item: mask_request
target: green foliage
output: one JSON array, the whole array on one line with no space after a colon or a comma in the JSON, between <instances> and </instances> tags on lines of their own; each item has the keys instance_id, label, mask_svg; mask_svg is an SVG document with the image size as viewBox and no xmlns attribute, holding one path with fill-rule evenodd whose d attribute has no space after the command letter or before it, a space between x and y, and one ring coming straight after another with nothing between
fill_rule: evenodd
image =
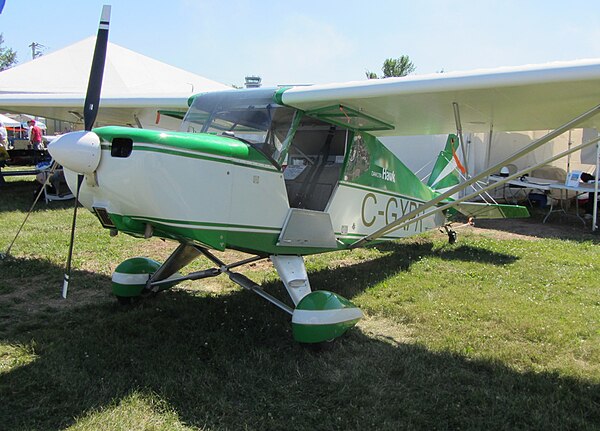
<instances>
[{"instance_id":1,"label":"green foliage","mask_svg":"<svg viewBox=\"0 0 600 431\"><path fill-rule=\"evenodd\" d=\"M3 47L4 41L3 35L4 34L0 33L0 71L5 70L13 66L17 63L17 53L11 49Z\"/></svg>"},{"instance_id":2,"label":"green foliage","mask_svg":"<svg viewBox=\"0 0 600 431\"><path fill-rule=\"evenodd\" d=\"M399 77L406 76L413 72L416 68L408 56L404 55L396 59L389 58L385 60L382 68L383 76L384 78L393 77Z\"/></svg>"},{"instance_id":3,"label":"green foliage","mask_svg":"<svg viewBox=\"0 0 600 431\"><path fill-rule=\"evenodd\" d=\"M177 244L154 239L140 240L120 234L112 239L90 212L80 210L69 299L61 300L60 291L68 243L72 202L39 204L13 248L12 257L0 262L0 424L2 429L142 430L407 429L597 429L600 422L600 304L598 293L600 250L597 238L583 233L571 239L547 238L508 239L485 229L460 230L458 243L450 246L444 234L433 233L375 247L312 256L306 259L312 288L332 290L352 300L366 312L365 320L327 349L316 353L292 341L289 316L247 291L236 287L224 276L184 284L125 309L110 296L111 271L124 259L140 255L163 261ZM0 251L5 251L31 202L32 181L7 177L8 185L0 189ZM241 269L249 277L263 284L267 291L287 302L285 292L270 264L260 262ZM207 260L194 261L192 269L206 268ZM228 261L240 257L231 252L220 257Z\"/></svg>"},{"instance_id":4,"label":"green foliage","mask_svg":"<svg viewBox=\"0 0 600 431\"><path fill-rule=\"evenodd\" d=\"M381 78L397 77L401 77L406 76L412 73L416 70L416 67L407 55L403 55L398 58L389 58L385 60L383 64L382 69L383 74ZM366 71L366 75L367 79L377 79L379 78L375 72Z\"/></svg>"}]
</instances>

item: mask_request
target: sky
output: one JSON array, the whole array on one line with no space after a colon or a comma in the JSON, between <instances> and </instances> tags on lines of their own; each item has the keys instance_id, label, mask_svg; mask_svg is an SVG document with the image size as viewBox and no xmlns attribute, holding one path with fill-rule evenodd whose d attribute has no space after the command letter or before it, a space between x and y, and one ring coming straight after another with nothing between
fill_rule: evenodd
<instances>
[{"instance_id":1,"label":"sky","mask_svg":"<svg viewBox=\"0 0 600 431\"><path fill-rule=\"evenodd\" d=\"M323 83L364 80L366 70L380 73L384 59L408 55L415 65L417 74L532 64L589 58L600 58L600 0L543 1L533 0L414 0L410 1L326 0L279 1L273 0L84 0L5 0L5 7L0 16L0 31L4 38L4 46L17 51L19 64L31 60L31 42L45 46L44 52L49 53L96 34L102 4L112 4L109 41L172 65L225 84L241 85L246 75L261 75L264 85Z\"/></svg>"}]
</instances>

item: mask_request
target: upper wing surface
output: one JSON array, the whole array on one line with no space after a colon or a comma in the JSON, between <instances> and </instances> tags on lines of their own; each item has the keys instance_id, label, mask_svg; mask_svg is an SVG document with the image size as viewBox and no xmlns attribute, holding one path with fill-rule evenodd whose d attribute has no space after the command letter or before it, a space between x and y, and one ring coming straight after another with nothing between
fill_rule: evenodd
<instances>
[{"instance_id":1,"label":"upper wing surface","mask_svg":"<svg viewBox=\"0 0 600 431\"><path fill-rule=\"evenodd\" d=\"M392 125L394 129L371 132L377 136L398 135L444 134L456 131L453 103L458 103L463 131L488 132L492 126L494 130L512 131L553 129L600 103L600 59L595 59L463 72L442 73L302 87L292 87L281 95L284 104L308 111L340 104ZM587 127L600 127L600 117L583 125Z\"/></svg>"}]
</instances>

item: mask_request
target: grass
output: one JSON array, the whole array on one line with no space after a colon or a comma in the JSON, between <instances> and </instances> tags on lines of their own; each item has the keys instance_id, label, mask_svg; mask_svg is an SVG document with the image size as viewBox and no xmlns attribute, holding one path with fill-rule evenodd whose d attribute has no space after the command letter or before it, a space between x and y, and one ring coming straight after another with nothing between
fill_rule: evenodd
<instances>
[{"instance_id":1,"label":"grass","mask_svg":"<svg viewBox=\"0 0 600 431\"><path fill-rule=\"evenodd\" d=\"M163 261L175 245L157 240L137 240L121 234L111 239L87 210L80 211L70 294L66 301L59 298L72 210L69 203L39 204L11 252L11 257L0 262L0 429L13 430L133 430L344 429L600 429L600 249L597 238L580 231L567 239L522 237L484 229L463 229L456 245L448 245L444 235L431 233L393 244L310 257L306 260L313 288L333 290L349 298L363 309L367 317L355 328L324 351L315 352L292 341L288 316L248 292L241 290L224 277L184 284L130 308L121 308L110 295L110 272L124 259L142 254ZM0 251L6 249L31 202L31 182L10 177L8 186L0 189ZM264 285L268 291L287 301L273 268L263 262L245 268L245 274ZM199 259L191 267L198 270L208 263ZM234 259L239 254L228 251L223 258Z\"/></svg>"}]
</instances>

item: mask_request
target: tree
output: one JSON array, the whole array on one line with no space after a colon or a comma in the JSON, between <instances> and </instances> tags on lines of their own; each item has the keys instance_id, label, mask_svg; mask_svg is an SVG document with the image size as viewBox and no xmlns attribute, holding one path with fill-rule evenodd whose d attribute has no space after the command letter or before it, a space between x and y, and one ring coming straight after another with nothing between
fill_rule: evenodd
<instances>
[{"instance_id":1,"label":"tree","mask_svg":"<svg viewBox=\"0 0 600 431\"><path fill-rule=\"evenodd\" d=\"M416 67L407 55L403 55L397 59L389 58L384 61L382 69L383 75L381 78L395 77L399 77L406 76L415 71ZM379 78L375 72L366 71L366 77L369 79L377 79Z\"/></svg>"},{"instance_id":2,"label":"tree","mask_svg":"<svg viewBox=\"0 0 600 431\"><path fill-rule=\"evenodd\" d=\"M13 66L17 63L17 53L9 48L3 48L4 41L2 32L0 34L0 71L5 70Z\"/></svg>"}]
</instances>

